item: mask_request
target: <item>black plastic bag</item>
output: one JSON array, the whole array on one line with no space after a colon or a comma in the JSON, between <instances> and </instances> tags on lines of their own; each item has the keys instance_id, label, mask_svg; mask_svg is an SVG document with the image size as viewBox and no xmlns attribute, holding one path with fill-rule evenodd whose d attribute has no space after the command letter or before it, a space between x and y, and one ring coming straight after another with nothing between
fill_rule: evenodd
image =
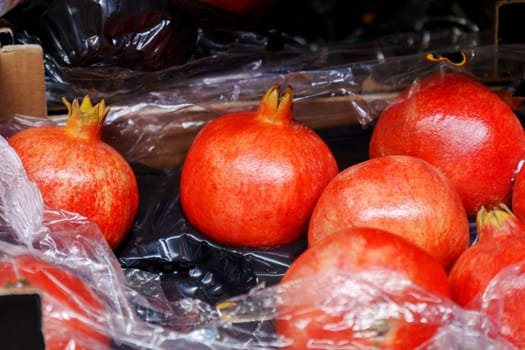
<instances>
[{"instance_id":1,"label":"black plastic bag","mask_svg":"<svg viewBox=\"0 0 525 350\"><path fill-rule=\"evenodd\" d=\"M119 260L124 268L134 268L160 274L163 288L169 300L173 301L183 297L197 298L212 303L247 292L257 285L272 285L278 282L291 263L306 247L306 239L302 239L290 245L269 249L236 248L224 246L208 239L188 223L180 207L179 192L180 167L162 170L151 169L142 165L133 165L138 180L140 204L133 228L117 252Z\"/></svg>"},{"instance_id":2,"label":"black plastic bag","mask_svg":"<svg viewBox=\"0 0 525 350\"><path fill-rule=\"evenodd\" d=\"M133 227L116 252L118 258L123 268L134 268L159 275L167 298L172 301L185 297L197 298L212 304L229 297L246 293L256 286L271 286L279 281L295 258L307 248L306 236L288 245L272 248L241 248L222 245L208 238L192 226L185 217L180 204L179 191L181 166L162 169L153 168L137 163L132 163L139 187L139 206ZM332 150L341 169L366 159L368 152L367 144L372 131L355 125L344 128L326 129L319 133Z\"/></svg>"}]
</instances>

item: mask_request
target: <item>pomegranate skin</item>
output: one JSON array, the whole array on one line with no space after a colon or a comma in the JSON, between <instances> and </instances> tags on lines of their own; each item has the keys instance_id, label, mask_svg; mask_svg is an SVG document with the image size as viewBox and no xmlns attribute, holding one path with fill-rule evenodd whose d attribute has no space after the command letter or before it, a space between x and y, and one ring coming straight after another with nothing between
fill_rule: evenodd
<instances>
[{"instance_id":1,"label":"pomegranate skin","mask_svg":"<svg viewBox=\"0 0 525 350\"><path fill-rule=\"evenodd\" d=\"M525 314L521 311L525 309L525 290L523 286L525 274L525 267L522 260L518 263L506 267L495 276L480 298L476 298L468 306L468 308L480 311L488 316L496 326L500 334L519 349L525 348Z\"/></svg>"},{"instance_id":2,"label":"pomegranate skin","mask_svg":"<svg viewBox=\"0 0 525 350\"><path fill-rule=\"evenodd\" d=\"M277 314L282 316L276 319L276 327L278 334L293 341L286 349L307 349L311 347L318 349L346 348L351 349L413 349L433 336L438 327L436 320L427 318L422 322L417 321L423 318L424 309L413 312L409 320L398 314L399 318L384 315L389 313L386 307L383 315L373 315L378 318L385 317L378 324L378 329L368 328L364 333L358 317L348 305L352 305L354 298L364 303L363 307L384 301L386 293L373 292L376 298L362 298L353 291L345 291L339 284L341 280L323 280L322 288L316 288L320 284L310 287L309 278L325 278L338 273L375 273L374 269L382 269L402 274L415 285L448 301L451 295L446 273L441 264L420 248L395 234L381 229L366 227L353 227L336 232L301 254L292 264L281 281L282 286L305 278L304 290L296 288L283 289ZM390 300L406 305L418 302L418 293L408 287ZM433 314L438 321L441 315Z\"/></svg>"},{"instance_id":3,"label":"pomegranate skin","mask_svg":"<svg viewBox=\"0 0 525 350\"><path fill-rule=\"evenodd\" d=\"M100 133L105 115L99 121L75 119L82 112L76 111L73 118L69 117L68 123L65 127L59 126L42 126L25 129L8 138L9 144L17 153L29 178L36 183L46 204L52 208L66 210L78 213L96 223L112 249L116 248L126 235L131 227L138 207L138 188L135 176L129 164L115 149L100 140ZM73 104L73 109L79 107Z\"/></svg>"},{"instance_id":4,"label":"pomegranate skin","mask_svg":"<svg viewBox=\"0 0 525 350\"><path fill-rule=\"evenodd\" d=\"M498 208L489 210L481 209L478 214L476 222L479 235L478 240L459 257L449 274L449 282L452 292L453 299L464 308L481 311L492 321L501 335L520 349L525 345L525 317L523 311L525 304L524 274L525 248L525 225L506 205L502 205Z\"/></svg>"},{"instance_id":5,"label":"pomegranate skin","mask_svg":"<svg viewBox=\"0 0 525 350\"><path fill-rule=\"evenodd\" d=\"M193 141L182 168L180 191L182 209L190 223L207 236L225 245L253 247L271 247L290 243L306 233L308 222L315 203L325 186L338 173L338 167L332 152L321 138L311 129L291 119L291 88L285 90L279 102L278 86L274 86L265 95L258 110L229 114L216 119L204 126Z\"/></svg>"},{"instance_id":6,"label":"pomegranate skin","mask_svg":"<svg viewBox=\"0 0 525 350\"><path fill-rule=\"evenodd\" d=\"M454 300L461 306L468 306L479 293L483 292L493 277L504 268L525 260L525 225L505 206L503 205L496 209L486 210L482 208L478 213L476 222L478 234L478 240L463 253L457 260L449 274L449 282L451 286Z\"/></svg>"},{"instance_id":7,"label":"pomegranate skin","mask_svg":"<svg viewBox=\"0 0 525 350\"><path fill-rule=\"evenodd\" d=\"M399 97L384 110L374 128L369 147L370 158L387 155L402 154L420 157L437 167L451 180L461 196L469 217L474 218L481 207L494 207L502 203L510 205L512 185L516 170L525 148L523 128L519 120L509 107L501 98L480 82L464 75L454 73L434 74L423 79L401 93Z\"/></svg>"},{"instance_id":8,"label":"pomegranate skin","mask_svg":"<svg viewBox=\"0 0 525 350\"><path fill-rule=\"evenodd\" d=\"M308 246L317 244L331 234L345 228L355 226L365 226L388 230L401 236L420 247L440 262L448 270L461 253L467 248L469 241L469 228L468 217L457 192L448 179L436 168L424 160L412 156L397 155L374 158L351 166L341 171L327 186L320 197L312 214L308 232Z\"/></svg>"}]
</instances>

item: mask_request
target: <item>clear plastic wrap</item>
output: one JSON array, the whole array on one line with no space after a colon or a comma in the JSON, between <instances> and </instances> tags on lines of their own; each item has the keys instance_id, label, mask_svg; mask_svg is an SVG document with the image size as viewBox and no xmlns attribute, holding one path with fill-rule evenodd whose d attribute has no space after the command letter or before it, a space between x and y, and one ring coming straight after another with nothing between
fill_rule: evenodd
<instances>
[{"instance_id":1,"label":"clear plastic wrap","mask_svg":"<svg viewBox=\"0 0 525 350\"><path fill-rule=\"evenodd\" d=\"M261 72L244 71L238 74L226 73L215 76L211 75L184 80L184 85L177 86L174 81L171 86L150 93L132 94L113 105L113 110L108 117L105 139L116 146L131 162L138 162L154 167L163 167L180 164L193 138L202 125L222 114L243 109L255 109L266 87L276 83L294 87L294 118L322 133L338 130L340 135L369 127L389 101L404 88L421 77L440 70L456 70L466 72L496 89L516 89L523 76L523 62L521 58L524 48L520 45L501 47L489 45L462 50L467 56L468 64L464 67L457 67L445 62L432 62L427 60L424 53L353 62L337 66L326 63L305 70L273 71ZM330 56L344 53L344 49L327 50L327 62L330 62ZM290 62L290 66L301 67L300 62L308 61L308 56L303 56L301 61ZM322 59L322 54L316 53L315 58ZM170 78L159 78L167 82ZM346 53L351 56L352 48Z\"/></svg>"},{"instance_id":2,"label":"clear plastic wrap","mask_svg":"<svg viewBox=\"0 0 525 350\"><path fill-rule=\"evenodd\" d=\"M325 133L334 139L365 132L389 101L403 89L422 76L442 70L454 70L470 74L492 88L509 96L521 89L524 67L522 57L525 47L520 44L502 46L486 45L462 49L468 62L464 67L458 67L446 62L429 61L424 53L378 58L335 65L331 65L337 56L351 57L356 47L333 47L325 51L281 60L281 69L250 69L242 63L244 58L247 65L256 62L257 51L239 56L224 54L214 73L206 69L216 63L212 57L168 69L133 77L134 82L118 76L107 77L108 71L103 69L103 79L125 85L108 92L91 88L82 88L73 84L66 97L74 98L88 94L95 100L104 97L111 107L103 134L103 139L113 146L132 163L140 163L158 169L173 167L181 164L194 136L203 125L219 115L243 109L255 109L265 89L275 83L288 84L294 88L294 118L313 128L321 134ZM34 118L17 115L1 124L5 136L35 122ZM53 115L50 121L39 122L64 123L65 114ZM93 69L87 81L96 82L97 69ZM235 60L237 69L226 69L224 65ZM309 62L317 62L316 66L307 67ZM368 47L367 52L374 52L374 47Z\"/></svg>"},{"instance_id":3,"label":"clear plastic wrap","mask_svg":"<svg viewBox=\"0 0 525 350\"><path fill-rule=\"evenodd\" d=\"M522 313L525 293L525 262L521 262L506 267L499 272L491 281L484 291L473 300L467 307L472 309L479 310L484 314L488 315L489 319L498 326L498 333L503 337L509 340L519 348L523 348L525 344L525 321Z\"/></svg>"},{"instance_id":4,"label":"clear plastic wrap","mask_svg":"<svg viewBox=\"0 0 525 350\"><path fill-rule=\"evenodd\" d=\"M0 154L2 165L0 177L0 204L1 222L0 261L15 261L16 256L29 255L65 269L83 280L100 299L105 309L95 317L97 322L88 323L89 327L111 338L111 349L239 349L243 348L262 349L278 349L290 345L288 340L275 333L274 320L278 318L287 319L291 296L308 296L307 300L317 300L326 311L345 315L345 320L353 320L343 325L359 332L368 327L375 327L386 319L403 319L408 322L437 325L438 331L422 348L429 349L453 348L514 349L498 335L494 324L481 314L461 309L451 302L419 289L400 276L382 270L351 274L339 272L269 287L260 285L243 294L211 304L192 297L169 302L161 286L158 275L134 269L121 269L117 260L95 225L73 213L47 209L35 184L29 181L17 156L4 139L0 138ZM77 337L71 332L68 347L74 349L86 345L95 349L104 349L108 347L84 336ZM51 313L54 322L79 317L71 312ZM326 283L337 283L341 288L327 289L334 293L329 298L326 294ZM56 284L56 288L73 297L72 292L62 284ZM365 336L374 337L378 334L364 332ZM298 304L305 298L293 298ZM408 301L402 298L407 294L411 296ZM362 301L379 300L368 304ZM323 339L312 339L313 344ZM86 304L82 310L91 310ZM2 292L10 292L3 287Z\"/></svg>"},{"instance_id":5,"label":"clear plastic wrap","mask_svg":"<svg viewBox=\"0 0 525 350\"><path fill-rule=\"evenodd\" d=\"M435 63L425 60L425 51L445 52L465 50L473 72L483 79L490 80L493 66L492 38L468 21L452 17L422 18L412 32L397 33L365 41L349 39L341 42L314 44L278 31L252 31L239 27L200 2L174 1L152 1L140 2L109 0L80 2L73 0L33 0L7 16L16 24L18 42L37 41L42 43L45 54L47 99L51 115L65 111L60 101L63 96L70 99L89 94L93 100L105 99L112 107L104 137L131 161L158 168L163 168L180 164L197 130L205 123L223 113L242 109L255 108L267 87L276 83L291 84L296 93L295 118L317 129L341 129L353 124L369 125L390 98L420 75L439 68ZM521 69L516 65L521 53L517 50L509 56L503 50L499 55L513 62L504 62L504 73L512 76ZM175 51L184 59L176 59L169 54ZM117 35L111 28L121 24Z\"/></svg>"},{"instance_id":6,"label":"clear plastic wrap","mask_svg":"<svg viewBox=\"0 0 525 350\"><path fill-rule=\"evenodd\" d=\"M461 309L449 300L438 297L416 287L402 277L387 271L377 270L351 274L339 272L269 287L257 286L246 293L211 304L195 298L184 298L170 302L161 287L158 275L134 269L121 269L115 256L105 242L95 225L73 213L45 208L36 186L28 180L16 155L3 138L0 138L0 155L3 166L0 172L0 202L1 224L0 261L11 260L20 255L30 255L66 269L86 282L104 304L104 311L95 316L98 321L87 325L111 338L111 349L278 349L291 345L290 340L279 336L275 331L274 319L289 319L287 312L292 303L300 303L304 300L318 300L319 306L336 315L345 315L345 322L339 327L346 327L372 340L376 339L385 320L404 320L417 328L418 324L437 326L437 331L420 349L460 348L465 349L515 349L497 334L497 325L480 313ZM99 343L85 336L76 337L72 331L68 346L75 349L87 345L95 349L105 349L107 345ZM79 315L64 312L51 314L58 323L63 318L74 318ZM63 284L56 284L67 296L72 294ZM324 339L312 339L312 344L324 344ZM334 289L324 288L331 283L342 286ZM349 344L329 348L349 348ZM499 285L500 292L506 285ZM408 302L403 296L409 294Z\"/></svg>"},{"instance_id":7,"label":"clear plastic wrap","mask_svg":"<svg viewBox=\"0 0 525 350\"><path fill-rule=\"evenodd\" d=\"M2 167L0 177L0 202L1 224L0 261L10 263L17 271L22 271L23 265L17 265L17 257L30 256L65 270L84 281L103 304L104 309L93 314L90 307L63 279L57 280L58 276L46 268L45 273L52 282L47 286L63 296L43 305L44 314L50 325L54 322L63 326L62 321L79 318L89 328L111 339L111 344L100 343L96 338L87 337L85 333L75 334L75 329L61 329L60 333L70 338L64 349L128 349L183 349L192 348L213 349L229 348L229 344L236 345L217 338L222 322L212 306L192 299L186 299L178 303L167 302L158 284L158 277L141 271L121 270L117 260L96 225L73 213L46 208L35 184L29 181L16 154L8 145L2 137L0 141ZM27 285L17 285L14 280L15 285L2 285L1 294L23 292ZM66 305L70 299L78 303L84 314L76 313ZM45 299L53 300L53 294L37 289Z\"/></svg>"},{"instance_id":8,"label":"clear plastic wrap","mask_svg":"<svg viewBox=\"0 0 525 350\"><path fill-rule=\"evenodd\" d=\"M105 311L96 317L104 322L90 325L112 339L113 349L281 349L290 343L275 333L274 320L288 318L282 307L289 296L308 292L331 312L343 314L354 322L342 325L358 332L380 324L386 319L403 319L409 322L436 325L437 331L422 349L515 349L498 335L498 322L492 322L482 313L468 311L413 286L401 277L381 270L358 274L335 273L285 285L277 283L289 264L305 246L304 241L274 250L233 250L208 241L185 222L177 201L177 173L194 136L205 123L224 113L256 108L262 94L272 83L289 84L295 89L294 117L318 131L334 151L341 168L366 158L369 128L386 104L404 88L422 76L441 70L456 70L471 74L510 99L520 92L523 75L525 47L521 45L495 46L489 44L476 33L461 33L451 39L445 30L446 37L425 36L425 32L368 43L340 43L312 49L286 36L271 39L249 33L228 32L230 41L224 46L208 33L200 33L197 57L183 64L150 71L111 66L116 60L103 61L109 56L87 56L100 61L75 61L79 66L46 55L48 97L54 114L47 119L16 115L0 124L0 134L7 137L23 128L44 124L61 124L66 121L57 103L63 95L69 99L89 94L94 101L104 97L111 108L102 137L126 157L143 183L140 214L127 240L117 252L111 251L94 225L78 215L45 207L35 185L28 181L17 158L4 139L0 137L0 238L0 255L5 259L28 253L64 268L83 279L103 302ZM84 41L90 21L81 21L68 53L94 53L80 44L96 43L98 36L94 34L92 43ZM442 53L462 51L469 62L463 66L427 59L428 49ZM72 27L72 18L65 15L49 35L56 40L63 27ZM328 282L341 284L331 299L321 293ZM93 344L93 340L81 337L71 342L74 348L82 344ZM74 1L56 1L73 10L80 4ZM382 300L377 304L360 303L372 297ZM404 302L400 295L408 292L412 297L411 302ZM94 7L83 14L99 14L101 8ZM142 10L153 2L134 4ZM275 43L276 39L281 50L269 50ZM64 53L66 46L60 46L55 52ZM364 332L373 339L377 334ZM123 13L134 13L128 7ZM323 339L312 339L314 345ZM55 318L75 316L64 314Z\"/></svg>"}]
</instances>

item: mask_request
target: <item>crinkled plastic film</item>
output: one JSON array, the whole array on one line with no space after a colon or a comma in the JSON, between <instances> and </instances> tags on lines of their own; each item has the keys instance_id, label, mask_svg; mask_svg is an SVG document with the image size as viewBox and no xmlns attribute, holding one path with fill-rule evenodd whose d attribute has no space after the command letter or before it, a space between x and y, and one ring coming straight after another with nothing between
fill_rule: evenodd
<instances>
[{"instance_id":1,"label":"crinkled plastic film","mask_svg":"<svg viewBox=\"0 0 525 350\"><path fill-rule=\"evenodd\" d=\"M462 48L468 60L465 66L458 67L446 62L433 62L426 59L424 53L396 56L331 65L330 55L351 55L355 47L337 47L327 48L327 59L312 65L321 53L312 53L279 61L282 66L278 70L275 62L270 62L270 67L246 68L256 60L255 53L224 54L215 59L220 61L215 70L205 69L216 64L213 58L206 58L159 71L146 73L121 72L125 77L113 75L111 69L91 67L91 73L85 71L87 82L99 73L102 79L117 82L124 85L110 92L91 87L85 88L70 81L69 99L88 94L95 100L103 97L111 107L102 138L125 156L128 161L160 169L180 165L195 135L204 124L225 113L257 108L260 98L267 88L273 84L291 85L294 89L294 118L322 133L367 130L387 104L403 89L422 76L441 71L453 70L470 74L496 90L516 91L523 78L523 55L525 47L520 44L504 46L488 45ZM2 124L3 135L32 124L31 117L16 116ZM236 68L229 67L223 70L223 62L236 61ZM52 122L63 123L65 115L52 116ZM458 50L455 46L444 50Z\"/></svg>"},{"instance_id":2,"label":"crinkled plastic film","mask_svg":"<svg viewBox=\"0 0 525 350\"><path fill-rule=\"evenodd\" d=\"M104 99L112 107L103 137L131 161L158 168L180 165L193 138L202 125L222 114L243 109L254 109L268 87L276 83L293 85L295 96L293 117L322 132L370 126L388 102L402 89L423 75L444 69L455 69L468 72L491 84L514 82L522 77L522 46L493 47L493 38L464 25L458 27L455 21L443 22L439 29L426 30L423 26L418 32L394 34L365 42L352 40L321 45L311 45L284 33L264 34L218 27L214 28L187 25L184 11L189 7L206 18L211 13L198 2L156 1L133 2L112 0L96 1L55 0L44 2L33 0L20 7L8 18L19 23L18 42L41 41L45 49L47 102L60 121L61 97L71 99L88 94L94 100ZM460 50L465 52L468 62L464 67L425 60L426 52L449 53ZM172 50L186 54L183 59L174 59ZM109 30L120 25L122 30Z\"/></svg>"},{"instance_id":3,"label":"crinkled plastic film","mask_svg":"<svg viewBox=\"0 0 525 350\"><path fill-rule=\"evenodd\" d=\"M0 203L3 239L0 243L0 261L14 261L15 257L28 254L60 267L81 278L101 300L104 308L88 326L112 338L112 348L120 349L278 349L290 345L290 340L275 333L274 320L290 318L289 312L300 307L321 307L327 312L344 315L344 321L339 327L348 327L359 333L375 337L377 332L363 332L383 324L388 319L402 319L415 326L419 323L436 325L438 329L434 336L424 344L424 349L453 348L461 344L462 348L513 349L495 331L494 325L480 314L460 309L450 301L421 290L402 277L389 271L375 270L358 273L338 272L268 287L258 287L245 294L211 305L195 299L185 298L175 302L168 302L158 285L158 277L143 271L121 270L116 259L94 224L75 214L45 208L36 186L28 180L16 155L4 139L0 138L0 155L3 166L0 172ZM81 336L75 339L75 332L69 332L68 346L73 349L83 345L104 350L107 346ZM79 315L53 312L51 320L58 323L62 317L74 318ZM312 344L326 344L324 339L312 339ZM411 297L406 302L401 296L407 294ZM348 348L349 344L340 344L340 348ZM341 288L325 288L336 284ZM86 304L83 310L91 310ZM64 288L61 283L56 288Z\"/></svg>"},{"instance_id":4,"label":"crinkled plastic film","mask_svg":"<svg viewBox=\"0 0 525 350\"><path fill-rule=\"evenodd\" d=\"M280 349L292 343L275 332L275 319L290 319L290 306L308 298L328 311L346 315L342 326L374 339L378 332L368 331L385 324L385 319L404 319L417 328L418 324L435 325L437 330L421 349L515 349L498 334L501 319L490 320L482 313L468 311L412 285L402 277L385 271L370 271L352 274L336 273L283 285L275 284L294 256L305 247L300 245L284 251L234 251L208 241L184 222L147 242L139 235L131 236L132 245L122 247L119 260L107 246L95 225L75 214L45 207L35 185L27 179L16 156L2 137L0 144L2 166L0 172L0 254L4 259L30 254L62 267L84 280L102 301L106 311L96 316L102 321L89 325L112 338L112 349ZM517 92L523 79L525 47L517 44L496 47L485 42L477 34L462 36L457 43L424 43L416 36L416 45L399 44L415 38L390 38L391 42L343 43L312 50L297 42L287 40L282 51L270 52L265 47L265 38L256 37L231 47L221 47L211 55L203 55L185 63L153 71L107 66L69 66L46 55L47 86L50 104L55 108L63 95L70 99L89 94L94 101L104 97L111 108L103 135L104 139L122 153L140 176L167 176L169 185L176 186L176 173L193 138L204 124L225 113L255 108L268 86L278 83L294 87L294 118L316 129L337 153L340 166L344 167L366 156L362 141L382 110L404 88L429 73L452 70L471 74L495 90ZM191 298L166 288L165 277L151 267L151 261L145 260L151 271L136 262L142 258L163 258L167 266L188 263L202 252L204 247L233 260L211 260L217 265L225 261L248 263L251 273L245 281L259 282L267 278L267 284L246 284L227 293L205 298L198 294ZM66 116L58 113L47 119L18 115L1 122L0 133L6 138L21 129L42 124L63 124ZM136 223L150 224L151 217L157 219L156 224L173 224L158 218L177 214L177 199L163 201L159 210L143 207L146 215ZM424 57L429 50L443 53L461 51L466 54L467 64L461 67L445 62L431 62ZM511 284L492 284L482 298L487 311L491 304L501 308L503 301L495 297ZM72 336L70 347L88 344L96 349L106 347L90 338ZM50 36L71 25L70 18L64 15ZM71 43L81 53L82 34L89 32L81 29ZM144 2L127 12L156 7L150 2ZM411 302L403 302L400 296L409 290ZM252 261L260 262L261 270L253 272ZM327 344L325 339L312 339L312 344ZM345 287L326 289L331 282ZM330 349L349 348L349 342ZM380 303L366 304L371 298L377 298ZM168 242L177 242L171 251ZM101 9L90 7L89 14ZM55 315L59 323L60 317L76 315ZM243 275L242 268L233 272Z\"/></svg>"},{"instance_id":5,"label":"crinkled plastic film","mask_svg":"<svg viewBox=\"0 0 525 350\"><path fill-rule=\"evenodd\" d=\"M249 323L255 320L283 320L287 322L297 322L302 329L326 319L324 314L329 315L330 323L325 324L326 329L335 332L345 332L352 331L352 335L335 344L331 339L310 339L311 348L336 349L365 349L367 344L381 344L390 331L401 323L406 323L415 336L420 327L435 327L434 334L421 344L417 349L442 349L447 348L478 349L515 349L499 336L494 325L481 314L459 308L456 304L449 300L431 293L414 285L402 275L384 269L371 269L359 272L335 271L290 282L231 299L218 305L220 315L234 324L238 322ZM278 347L294 347L293 340L282 336L277 336L275 340ZM314 317L310 318L312 310L322 310L322 314L313 313Z\"/></svg>"},{"instance_id":6,"label":"crinkled plastic film","mask_svg":"<svg viewBox=\"0 0 525 350\"><path fill-rule=\"evenodd\" d=\"M105 134L108 142L114 144L129 160L160 168L181 163L195 135L204 124L225 113L256 108L265 89L273 84L291 85L294 89L294 118L322 133L334 130L365 129L371 125L386 105L403 89L422 76L445 70L456 70L470 74L496 89L517 87L523 77L523 46L517 45L506 47L485 46L464 50L468 58L466 67L456 67L446 63L427 62L423 53L418 54L352 63L334 67L328 66L310 70L273 73L246 72L236 75L229 73L220 76L186 80L184 87L173 86L163 90L132 96L126 101L118 102L108 117L108 127Z\"/></svg>"},{"instance_id":7,"label":"crinkled plastic film","mask_svg":"<svg viewBox=\"0 0 525 350\"><path fill-rule=\"evenodd\" d=\"M522 333L525 326L523 319L523 314L516 310L522 310L522 306L524 302L525 284L525 262L521 262L503 268L490 282L485 289L471 301L467 307L478 310L487 315L497 325L500 335L506 338L519 348L523 348L525 344L525 338Z\"/></svg>"},{"instance_id":8,"label":"crinkled plastic film","mask_svg":"<svg viewBox=\"0 0 525 350\"><path fill-rule=\"evenodd\" d=\"M36 185L28 180L15 153L2 137L0 147L2 160L0 201L2 217L2 239L0 246L2 259L8 259L21 255L30 255L64 268L82 278L100 298L105 306L106 312L96 317L100 322L88 323L88 326L112 337L118 342L129 343L135 346L147 348L148 344L155 348L157 342L167 341L170 337L183 339L184 337L170 335L167 331L151 327L145 323L141 323L127 299L127 289L124 276L116 259L96 226L85 219L73 213L46 209ZM76 344L76 348L81 344L87 344L87 348L100 349L106 348L91 339L74 339L74 332L69 330L68 335L72 337L70 344ZM79 315L57 313L51 319L60 322L61 318L74 318Z\"/></svg>"},{"instance_id":9,"label":"crinkled plastic film","mask_svg":"<svg viewBox=\"0 0 525 350\"><path fill-rule=\"evenodd\" d=\"M96 226L77 214L46 208L35 184L29 181L16 154L8 145L5 139L0 138L0 156L3 166L0 172L0 203L1 221L0 262L13 262L14 269L18 269L15 258L19 256L31 256L57 266L82 279L100 299L104 306L104 312L92 316L97 322L84 319L84 323L90 328L112 339L111 349L219 349L236 348L236 341L221 335L224 325L213 306L191 299L184 299L177 303L171 303L166 300L158 282L158 276L135 270L121 270L116 258ZM53 336L69 337L65 349L109 349L109 345L99 343L94 339L76 336L74 329L63 329L59 332L46 334L47 338ZM61 325L63 319L82 319L82 315L66 311L60 313L54 312L54 306L49 313L49 324ZM77 297L57 279L54 286L73 299ZM2 293L13 293L12 289L2 286ZM79 305L85 310L91 310L89 305ZM44 304L44 316L49 307ZM59 305L64 301L56 300Z\"/></svg>"},{"instance_id":10,"label":"crinkled plastic film","mask_svg":"<svg viewBox=\"0 0 525 350\"><path fill-rule=\"evenodd\" d=\"M191 226L182 212L179 194L180 168L174 168L161 171L134 164L133 168L137 178L140 202L134 225L117 251L117 255L122 266L128 268L134 268L158 274L169 300L176 300L182 297L198 298L212 304L231 296L247 292L258 284L271 285L278 282L290 264L306 248L306 240L302 239L284 246L272 248L258 248L229 247L213 241Z\"/></svg>"}]
</instances>

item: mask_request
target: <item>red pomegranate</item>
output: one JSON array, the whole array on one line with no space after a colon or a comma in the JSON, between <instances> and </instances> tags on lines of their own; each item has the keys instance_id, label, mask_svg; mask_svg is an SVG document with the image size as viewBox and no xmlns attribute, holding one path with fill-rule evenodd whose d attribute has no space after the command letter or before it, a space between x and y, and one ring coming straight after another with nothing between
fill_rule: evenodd
<instances>
[{"instance_id":1,"label":"red pomegranate","mask_svg":"<svg viewBox=\"0 0 525 350\"><path fill-rule=\"evenodd\" d=\"M505 267L515 264L525 259L525 224L519 220L506 206L502 205L498 208L489 210L481 209L477 216L476 222L478 234L478 241L466 250L457 260L450 272L449 279L454 299L460 306L467 306L479 293L483 292L492 278Z\"/></svg>"},{"instance_id":2,"label":"red pomegranate","mask_svg":"<svg viewBox=\"0 0 525 350\"><path fill-rule=\"evenodd\" d=\"M500 335L519 349L525 348L525 314L523 311L525 307L525 261L520 262L506 267L499 271L494 277L487 286L480 297L475 299L468 304L468 308L477 310L486 315L492 321Z\"/></svg>"},{"instance_id":3,"label":"red pomegranate","mask_svg":"<svg viewBox=\"0 0 525 350\"><path fill-rule=\"evenodd\" d=\"M442 73L429 76L415 83L405 91L382 112L374 128L369 147L370 158L387 155L402 154L420 157L440 169L452 182L459 192L469 217L474 217L482 206L489 208L504 203L510 205L512 185L516 169L525 149L525 142L523 129L519 120L506 103L486 86L472 78L465 75L454 73Z\"/></svg>"},{"instance_id":4,"label":"red pomegranate","mask_svg":"<svg viewBox=\"0 0 525 350\"><path fill-rule=\"evenodd\" d=\"M308 235L308 244L313 246L330 234L352 226L369 226L387 230L396 233L419 246L443 264L444 268L449 269L460 254L467 248L469 241L469 225L467 216L458 193L447 178L435 167L420 158L398 155L373 158L353 165L340 172L327 186L318 200L310 221Z\"/></svg>"},{"instance_id":5,"label":"red pomegranate","mask_svg":"<svg viewBox=\"0 0 525 350\"><path fill-rule=\"evenodd\" d=\"M280 96L279 86L275 85L269 89L262 99L258 110L233 113L217 118L203 127L194 140L184 162L181 176L180 195L182 208L190 223L207 236L225 245L256 247L270 247L290 243L306 233L309 219L314 206L324 187L339 172L336 160L325 142L312 130L304 125L292 120L292 89L288 86Z\"/></svg>"},{"instance_id":6,"label":"red pomegranate","mask_svg":"<svg viewBox=\"0 0 525 350\"><path fill-rule=\"evenodd\" d=\"M62 209L78 213L96 223L111 247L115 249L126 235L131 227L138 207L138 189L135 176L129 164L116 150L104 142L100 138L105 118L109 110L102 101L94 107L87 96L81 104L75 99L72 104L63 99L70 112L65 126L39 126L22 130L8 139L9 144L17 153L30 179L38 185L44 200L51 208Z\"/></svg>"},{"instance_id":7,"label":"red pomegranate","mask_svg":"<svg viewBox=\"0 0 525 350\"><path fill-rule=\"evenodd\" d=\"M309 348L324 349L344 348L353 349L413 349L433 335L442 321L447 319L445 306L450 297L450 289L445 271L439 262L418 247L399 236L384 230L366 227L353 227L335 233L303 252L292 264L281 281L282 290L280 302L277 308L276 327L278 333L291 343L286 349L305 349ZM381 288L372 289L365 285L352 287L348 285L345 276L360 275L375 279L400 274L398 279L380 284ZM425 307L416 307L423 301Z\"/></svg>"}]
</instances>

